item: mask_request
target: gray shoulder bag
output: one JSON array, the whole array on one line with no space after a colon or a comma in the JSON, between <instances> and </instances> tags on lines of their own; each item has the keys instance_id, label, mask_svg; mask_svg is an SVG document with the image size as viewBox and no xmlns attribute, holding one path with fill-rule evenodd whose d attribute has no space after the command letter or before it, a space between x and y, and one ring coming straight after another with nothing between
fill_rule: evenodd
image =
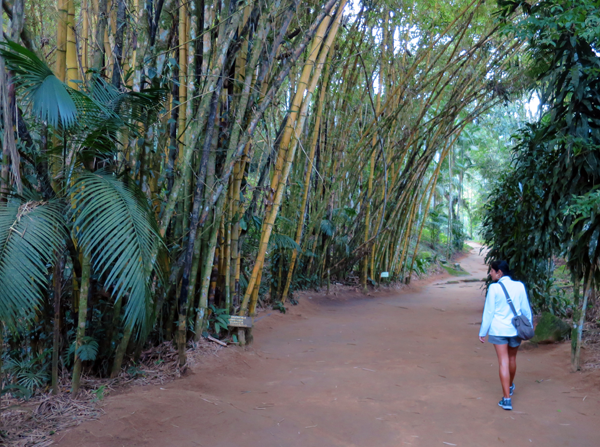
<instances>
[{"instance_id":1,"label":"gray shoulder bag","mask_svg":"<svg viewBox=\"0 0 600 447\"><path fill-rule=\"evenodd\" d=\"M535 333L531 323L524 315L518 315L515 308L513 303L504 285L500 281L498 283L502 288L506 296L507 301L514 315L512 319L512 323L517 331L517 335L520 339L524 340L528 340L534 337Z\"/></svg>"}]
</instances>

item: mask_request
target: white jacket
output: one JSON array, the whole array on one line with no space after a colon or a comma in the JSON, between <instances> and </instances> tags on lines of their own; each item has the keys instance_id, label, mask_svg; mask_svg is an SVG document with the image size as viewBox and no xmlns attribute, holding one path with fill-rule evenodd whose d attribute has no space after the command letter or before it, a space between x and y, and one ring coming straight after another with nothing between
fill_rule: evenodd
<instances>
[{"instance_id":1,"label":"white jacket","mask_svg":"<svg viewBox=\"0 0 600 447\"><path fill-rule=\"evenodd\" d=\"M512 319L514 315L508 303L502 287L498 283L494 283L489 286L485 303L479 336L484 337L489 333L489 335L502 336L508 337L517 335L517 331L512 324ZM532 313L524 285L518 281L513 281L510 277L504 276L498 280L504 285L509 295L518 314L526 316L529 321L532 322Z\"/></svg>"}]
</instances>

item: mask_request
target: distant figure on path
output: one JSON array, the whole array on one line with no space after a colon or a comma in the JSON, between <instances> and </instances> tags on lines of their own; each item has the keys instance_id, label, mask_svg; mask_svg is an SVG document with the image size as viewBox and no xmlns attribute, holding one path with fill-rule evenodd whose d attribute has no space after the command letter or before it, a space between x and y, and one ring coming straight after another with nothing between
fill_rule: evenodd
<instances>
[{"instance_id":1,"label":"distant figure on path","mask_svg":"<svg viewBox=\"0 0 600 447\"><path fill-rule=\"evenodd\" d=\"M503 397L497 405L506 410L512 410L512 396L515 388L514 381L516 370L516 359L521 340L517 335L517 331L512 322L514 315L510 307L505 294L500 283L504 286L513 303L517 314L525 316L532 323L532 314L524 284L511 279L509 267L507 261L495 261L490 264L490 275L494 282L489 286L485 303L479 337L480 342L485 343L485 336L489 334L488 341L494 345L499 360L499 374L503 392Z\"/></svg>"}]
</instances>

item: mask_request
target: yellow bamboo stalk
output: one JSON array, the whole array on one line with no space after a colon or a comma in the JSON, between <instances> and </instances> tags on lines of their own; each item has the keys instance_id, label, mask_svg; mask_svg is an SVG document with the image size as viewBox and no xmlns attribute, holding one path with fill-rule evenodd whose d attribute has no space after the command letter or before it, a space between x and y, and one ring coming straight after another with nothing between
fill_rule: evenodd
<instances>
[{"instance_id":1,"label":"yellow bamboo stalk","mask_svg":"<svg viewBox=\"0 0 600 447\"><path fill-rule=\"evenodd\" d=\"M56 42L57 40L56 55L56 66L55 70L57 76L63 83L66 79L67 69L66 64L68 15L69 0L58 0L58 12L57 35Z\"/></svg>"},{"instance_id":2,"label":"yellow bamboo stalk","mask_svg":"<svg viewBox=\"0 0 600 447\"><path fill-rule=\"evenodd\" d=\"M308 166L305 174L303 196L301 206L299 210L300 214L295 237L296 244L300 245L302 236L309 190L310 186L310 182L317 145L320 133L320 126L329 77L329 71L331 60L331 54L329 54L329 61L324 80L321 86L318 108L314 126L310 152L308 156ZM292 253L285 286L282 293L281 302L285 303L290 288L296 262L298 254L298 250L294 249Z\"/></svg>"},{"instance_id":3,"label":"yellow bamboo stalk","mask_svg":"<svg viewBox=\"0 0 600 447\"><path fill-rule=\"evenodd\" d=\"M77 47L75 37L75 9L74 0L68 0L68 9L67 32L66 61L66 80L71 87L77 89L79 86L78 82L80 78L78 67Z\"/></svg>"},{"instance_id":4,"label":"yellow bamboo stalk","mask_svg":"<svg viewBox=\"0 0 600 447\"><path fill-rule=\"evenodd\" d=\"M248 303L254 288L260 286L257 282L258 273L262 268L270 237L286 185L287 180L294 158L297 145L313 92L316 86L329 50L338 30L343 10L346 0L341 0L335 19L324 45L323 40L327 27L322 24L331 22L331 13L324 19L318 30L302 74L298 89L306 92L306 96L302 102L302 107L295 114L300 120L294 130L296 138L290 146L291 133L287 139L287 146L282 146L283 149L289 146L286 152L287 156L278 183L274 200L267 218L263 225L263 231L259 251L240 311L241 316L248 310ZM315 67L315 72L309 86L308 82L308 76L303 76L308 64L311 72L322 45L323 46L319 62ZM290 118L294 115L293 110L290 114ZM287 122L286 127L291 123ZM282 138L282 143L286 142Z\"/></svg>"},{"instance_id":5,"label":"yellow bamboo stalk","mask_svg":"<svg viewBox=\"0 0 600 447\"><path fill-rule=\"evenodd\" d=\"M414 220L418 203L420 202L417 197L418 195L418 184L414 191L412 203L410 207L410 211L408 223L405 231L404 232L404 241L403 248L399 263L397 268L396 275L397 275L401 272L407 252L408 248Z\"/></svg>"},{"instance_id":6,"label":"yellow bamboo stalk","mask_svg":"<svg viewBox=\"0 0 600 447\"><path fill-rule=\"evenodd\" d=\"M363 241L365 243L370 239L370 225L372 202L373 183L376 158L377 132L374 132L372 140L372 145L370 161L370 169L368 181L367 196L368 200L367 201L365 216L365 229ZM366 255L363 265L363 276L362 280L364 292L368 291L367 283L368 277L369 257ZM382 91L381 93L382 86L380 84L380 91L377 97L375 114L378 115L381 104Z\"/></svg>"},{"instance_id":7,"label":"yellow bamboo stalk","mask_svg":"<svg viewBox=\"0 0 600 447\"><path fill-rule=\"evenodd\" d=\"M251 315L255 315L256 312L257 302L258 304L260 286L262 278L263 271L262 267L261 269L258 273L257 282L258 287L255 287L252 293L249 311L250 316Z\"/></svg>"},{"instance_id":8,"label":"yellow bamboo stalk","mask_svg":"<svg viewBox=\"0 0 600 447\"><path fill-rule=\"evenodd\" d=\"M409 274L412 272L414 261L417 255L420 242L427 217L431 201L434 194L441 166L443 161L468 123L466 121L457 131L451 143L446 146L440 157L440 159L432 177L435 178L432 185L425 209L415 248L410 266L408 270Z\"/></svg>"},{"instance_id":9,"label":"yellow bamboo stalk","mask_svg":"<svg viewBox=\"0 0 600 447\"><path fill-rule=\"evenodd\" d=\"M84 74L87 73L89 67L89 63L88 59L89 55L89 34L90 30L89 17L89 0L83 0L81 10L82 23L81 42L81 58L82 70Z\"/></svg>"},{"instance_id":10,"label":"yellow bamboo stalk","mask_svg":"<svg viewBox=\"0 0 600 447\"><path fill-rule=\"evenodd\" d=\"M299 112L315 62L320 50L327 27L331 20L331 16L327 15L317 30L306 61L298 84L298 88L294 97L287 120L285 129L280 141L279 148L278 157L276 162L273 176L271 180L271 192L274 193L278 190L279 183L286 158L292 135ZM258 273L253 273L246 291L240 312L244 312L247 308L252 289L257 283L257 277ZM267 245L272 230L267 230L268 224L264 221L261 231L261 241L267 240ZM261 270L264 262L264 253L262 258L259 256L255 262L253 271ZM273 207L274 198L266 207L265 214L269 216Z\"/></svg>"},{"instance_id":11,"label":"yellow bamboo stalk","mask_svg":"<svg viewBox=\"0 0 600 447\"><path fill-rule=\"evenodd\" d=\"M230 209L231 212L229 221L231 237L230 253L231 259L230 270L230 292L232 296L232 301L234 305L238 305L239 295L239 282L241 261L239 254L239 242L240 226L239 222L241 217L240 200L241 185L245 171L246 157L242 157L235 165L233 175L233 180L231 184ZM242 44L241 49L236 61L234 90L238 96L242 93L246 72L246 68L248 48L248 41L246 38ZM245 6L243 18L238 28L240 32L248 21L251 9L250 6ZM245 150L248 150L249 146L247 144Z\"/></svg>"},{"instance_id":12,"label":"yellow bamboo stalk","mask_svg":"<svg viewBox=\"0 0 600 447\"><path fill-rule=\"evenodd\" d=\"M296 122L302 102L303 102L312 71L326 32L331 19L329 14L322 22L317 31L302 71L290 109L287 120L286 126L280 141L280 147L275 165L274 172L271 182L271 190L276 191L280 181L287 152L294 130Z\"/></svg>"}]
</instances>

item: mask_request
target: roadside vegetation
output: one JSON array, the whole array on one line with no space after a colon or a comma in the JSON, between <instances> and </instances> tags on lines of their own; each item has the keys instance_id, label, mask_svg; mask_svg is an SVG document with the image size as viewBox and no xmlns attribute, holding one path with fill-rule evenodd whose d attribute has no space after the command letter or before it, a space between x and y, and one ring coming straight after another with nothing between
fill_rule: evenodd
<instances>
[{"instance_id":1,"label":"roadside vegetation","mask_svg":"<svg viewBox=\"0 0 600 447\"><path fill-rule=\"evenodd\" d=\"M599 119L600 101L598 72L600 68L599 47L600 4L595 1L543 1L533 5L517 2L503 2L503 17L507 18L507 32L526 43L524 50L531 89L536 91L540 102L538 118L520 130L516 137L518 142L512 150L510 167L493 188L483 221L483 239L490 248L488 259L507 259L518 277L526 282L536 310L572 317L572 359L574 368L579 369L583 333L589 308L595 314L600 273L598 268L600 224L598 217L600 202L597 188L600 184L600 123ZM565 288L564 277L568 269L572 288ZM515 22L514 13L518 11L521 15Z\"/></svg>"}]
</instances>

